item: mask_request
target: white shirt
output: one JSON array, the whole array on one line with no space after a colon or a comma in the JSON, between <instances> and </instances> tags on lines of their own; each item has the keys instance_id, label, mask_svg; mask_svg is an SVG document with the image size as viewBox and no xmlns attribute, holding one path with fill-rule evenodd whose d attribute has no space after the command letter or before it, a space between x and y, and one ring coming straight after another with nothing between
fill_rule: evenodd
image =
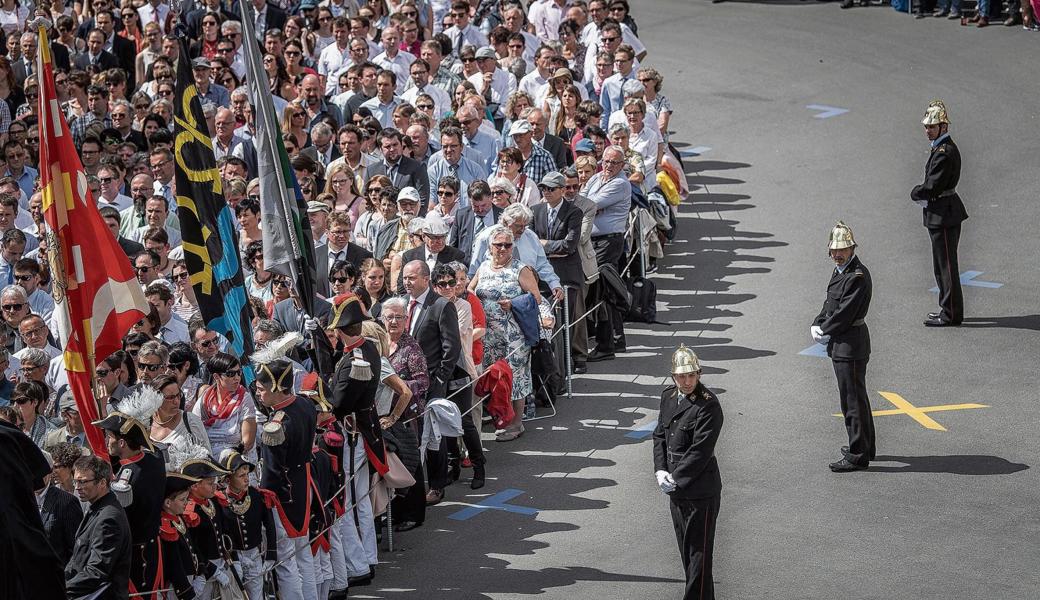
<instances>
[{"instance_id":1,"label":"white shirt","mask_svg":"<svg viewBox=\"0 0 1040 600\"><path fill-rule=\"evenodd\" d=\"M409 324L409 333L414 336L414 326L418 321L424 305L427 296L430 292L429 288L420 295L421 296L409 300L409 305L408 309L411 313L411 318ZM413 299L416 303L413 309L412 304Z\"/></svg>"},{"instance_id":2,"label":"white shirt","mask_svg":"<svg viewBox=\"0 0 1040 600\"><path fill-rule=\"evenodd\" d=\"M133 205L133 199L123 194L117 194L117 196L110 202L101 195L97 200L97 205L99 209L105 206L111 206L121 211Z\"/></svg>"},{"instance_id":3,"label":"white shirt","mask_svg":"<svg viewBox=\"0 0 1040 600\"><path fill-rule=\"evenodd\" d=\"M371 60L373 63L385 69L391 70L396 76L396 93L400 94L404 92L406 83L410 75L409 70L411 65L416 59L415 55L403 50L399 50L397 54L391 59L386 52L381 53Z\"/></svg>"},{"instance_id":4,"label":"white shirt","mask_svg":"<svg viewBox=\"0 0 1040 600\"><path fill-rule=\"evenodd\" d=\"M170 8L167 3L163 2L154 7L151 3L147 3L138 8L138 12L140 21L139 28L143 31L147 24L154 21L158 23L162 32L167 32L166 26L166 19L170 12Z\"/></svg>"},{"instance_id":5,"label":"white shirt","mask_svg":"<svg viewBox=\"0 0 1040 600\"><path fill-rule=\"evenodd\" d=\"M332 44L321 51L317 66L318 73L329 78L326 84L326 95L338 88L338 78L333 78L329 76L338 72L343 68L350 66L349 53L349 47L341 49L336 44Z\"/></svg>"},{"instance_id":6,"label":"white shirt","mask_svg":"<svg viewBox=\"0 0 1040 600\"><path fill-rule=\"evenodd\" d=\"M500 105L498 113L503 114L502 110L510 94L517 90L517 83L514 75L497 67L493 74L491 85L491 101ZM481 71L470 76L468 79L474 86L477 92L483 95L484 89L484 76Z\"/></svg>"},{"instance_id":7,"label":"white shirt","mask_svg":"<svg viewBox=\"0 0 1040 600\"><path fill-rule=\"evenodd\" d=\"M159 336L165 343L172 345L173 343L180 342L190 343L190 339L188 333L188 324L178 314L171 314L170 320L165 324L160 327Z\"/></svg>"},{"instance_id":8,"label":"white shirt","mask_svg":"<svg viewBox=\"0 0 1040 600\"><path fill-rule=\"evenodd\" d=\"M488 45L488 38L470 22L464 29L460 31L457 26L453 26L443 32L451 39L452 47L451 53L457 55L463 46L467 45L471 45L478 49Z\"/></svg>"},{"instance_id":9,"label":"white shirt","mask_svg":"<svg viewBox=\"0 0 1040 600\"><path fill-rule=\"evenodd\" d=\"M541 76L537 69L536 69L523 77L520 81L517 88L520 91L525 93L533 99L537 98L539 90L548 83L547 79ZM540 106L539 105L536 99L536 106Z\"/></svg>"},{"instance_id":10,"label":"white shirt","mask_svg":"<svg viewBox=\"0 0 1040 600\"><path fill-rule=\"evenodd\" d=\"M434 101L434 114L439 118L451 110L451 98L449 94L441 88L435 85L429 83L423 88L413 86L405 91L401 96L402 100L414 106L419 95L424 94L429 95Z\"/></svg>"},{"instance_id":11,"label":"white shirt","mask_svg":"<svg viewBox=\"0 0 1040 600\"><path fill-rule=\"evenodd\" d=\"M569 2L565 0L562 7L554 0L538 0L529 7L528 19L532 24L538 37L544 40L559 40L558 32L559 26L564 17L564 12Z\"/></svg>"}]
</instances>

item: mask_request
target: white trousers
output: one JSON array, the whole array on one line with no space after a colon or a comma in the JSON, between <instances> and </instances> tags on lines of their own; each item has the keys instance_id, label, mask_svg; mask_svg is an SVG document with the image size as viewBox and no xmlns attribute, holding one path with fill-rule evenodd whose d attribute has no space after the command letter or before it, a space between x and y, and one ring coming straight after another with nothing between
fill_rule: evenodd
<instances>
[{"instance_id":1,"label":"white trousers","mask_svg":"<svg viewBox=\"0 0 1040 600\"><path fill-rule=\"evenodd\" d=\"M371 566L378 564L377 548L373 509L371 500L368 496L370 484L368 461L363 442L359 435L353 450L349 443L344 444L344 463L348 482L352 476L354 481L348 483L344 492L347 511L342 520L346 525L342 527L343 537L343 546L349 577L363 577L369 574Z\"/></svg>"},{"instance_id":2,"label":"white trousers","mask_svg":"<svg viewBox=\"0 0 1040 600\"><path fill-rule=\"evenodd\" d=\"M352 519L348 524L348 514L346 514L338 519L329 530L331 548L330 559L333 577L332 583L330 587L331 590L345 590L348 586L348 582L347 565L344 550L344 534L343 527L352 523Z\"/></svg>"},{"instance_id":3,"label":"white trousers","mask_svg":"<svg viewBox=\"0 0 1040 600\"><path fill-rule=\"evenodd\" d=\"M238 564L241 569L243 583L247 597L251 600L263 600L263 576L262 572L263 562L259 548L255 548L247 550L238 551Z\"/></svg>"},{"instance_id":4,"label":"white trousers","mask_svg":"<svg viewBox=\"0 0 1040 600\"><path fill-rule=\"evenodd\" d=\"M305 535L295 538L289 538L276 511L275 515L275 523L278 537L277 546L278 560L280 564L276 569L280 600L318 600L314 561L310 548L309 536Z\"/></svg>"}]
</instances>

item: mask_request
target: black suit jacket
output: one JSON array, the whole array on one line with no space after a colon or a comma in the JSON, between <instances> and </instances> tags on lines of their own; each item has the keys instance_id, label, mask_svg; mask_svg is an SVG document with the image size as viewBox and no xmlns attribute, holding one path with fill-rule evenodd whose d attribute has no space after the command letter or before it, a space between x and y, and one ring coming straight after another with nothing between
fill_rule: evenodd
<instances>
[{"instance_id":1,"label":"black suit jacket","mask_svg":"<svg viewBox=\"0 0 1040 600\"><path fill-rule=\"evenodd\" d=\"M313 160L320 165L327 167L328 163L323 163L319 158L319 154L317 149L313 144L301 150L299 154L307 157ZM341 154L336 143L331 143L331 156L329 160L329 163L341 157Z\"/></svg>"},{"instance_id":2,"label":"black suit jacket","mask_svg":"<svg viewBox=\"0 0 1040 600\"><path fill-rule=\"evenodd\" d=\"M18 60L11 62L11 69L18 87L23 87L27 76L24 62L20 57Z\"/></svg>"},{"instance_id":3,"label":"black suit jacket","mask_svg":"<svg viewBox=\"0 0 1040 600\"><path fill-rule=\"evenodd\" d=\"M428 292L411 333L421 347L429 368L430 382L427 399L442 398L446 395L447 383L454 378L455 369L461 355L461 344L456 306L439 296L432 289Z\"/></svg>"},{"instance_id":4,"label":"black suit jacket","mask_svg":"<svg viewBox=\"0 0 1040 600\"><path fill-rule=\"evenodd\" d=\"M814 321L814 325L820 326L824 335L830 336L827 348L828 355L834 360L843 361L868 359L870 352L870 343L869 332L864 320L869 308L872 291L871 277L868 270L862 264L857 256L853 256L844 271L840 273L835 268L828 285L827 298L820 313Z\"/></svg>"},{"instance_id":5,"label":"black suit jacket","mask_svg":"<svg viewBox=\"0 0 1040 600\"><path fill-rule=\"evenodd\" d=\"M126 515L113 493L109 492L90 506L77 532L75 544L71 558L65 569L67 593L71 599L90 594L107 584L108 588L99 598L103 600L127 600L131 557L131 534Z\"/></svg>"},{"instance_id":6,"label":"black suit jacket","mask_svg":"<svg viewBox=\"0 0 1040 600\"><path fill-rule=\"evenodd\" d=\"M573 164L573 157L568 146L560 137L545 132L542 145L553 157L556 163L557 169L562 169L566 166Z\"/></svg>"},{"instance_id":7,"label":"black suit jacket","mask_svg":"<svg viewBox=\"0 0 1040 600\"><path fill-rule=\"evenodd\" d=\"M561 200L557 216L552 223L548 222L548 203L542 202L532 207L533 217L529 227L537 234L539 239L548 241L543 247L553 269L564 285L579 287L585 279L579 252L582 221L584 215L582 211L566 200Z\"/></svg>"},{"instance_id":8,"label":"black suit jacket","mask_svg":"<svg viewBox=\"0 0 1040 600\"><path fill-rule=\"evenodd\" d=\"M472 259L473 244L475 237L475 214L471 206L458 209L447 240L448 245L458 249L463 253L465 264L469 265ZM503 209L492 205L493 222L498 224Z\"/></svg>"},{"instance_id":9,"label":"black suit jacket","mask_svg":"<svg viewBox=\"0 0 1040 600\"><path fill-rule=\"evenodd\" d=\"M128 258L144 250L143 245L127 238L120 236L117 240L117 242L126 254Z\"/></svg>"},{"instance_id":10,"label":"black suit jacket","mask_svg":"<svg viewBox=\"0 0 1040 600\"><path fill-rule=\"evenodd\" d=\"M924 182L913 189L911 193L911 199L917 201L927 201L927 206L923 208L923 216L924 226L928 228L955 227L968 218L963 202L955 190L960 177L961 159L958 148L948 136L944 141L933 148L926 165Z\"/></svg>"},{"instance_id":11,"label":"black suit jacket","mask_svg":"<svg viewBox=\"0 0 1040 600\"><path fill-rule=\"evenodd\" d=\"M91 65L89 54L85 52L78 54L74 60L74 66L89 73L97 73L102 72L111 68L120 68L119 60L110 52L103 50L99 56L97 66Z\"/></svg>"},{"instance_id":12,"label":"black suit jacket","mask_svg":"<svg viewBox=\"0 0 1040 600\"><path fill-rule=\"evenodd\" d=\"M717 397L699 382L690 397L681 399L676 386L667 387L662 394L658 424L653 433L655 471L663 470L670 473L676 484L676 489L668 494L671 498L694 499L711 498L719 495L721 491L721 479L714 449L723 424L723 413Z\"/></svg>"},{"instance_id":13,"label":"black suit jacket","mask_svg":"<svg viewBox=\"0 0 1040 600\"><path fill-rule=\"evenodd\" d=\"M76 533L83 516L80 502L73 496L67 492L51 484L45 493L41 513L44 531L51 546L63 564L69 562L76 539Z\"/></svg>"},{"instance_id":14,"label":"black suit jacket","mask_svg":"<svg viewBox=\"0 0 1040 600\"><path fill-rule=\"evenodd\" d=\"M113 38L111 53L115 56L118 61L120 67L126 72L128 80L127 90L132 90L136 88L136 46L134 42L117 34Z\"/></svg>"},{"instance_id":15,"label":"black suit jacket","mask_svg":"<svg viewBox=\"0 0 1040 600\"><path fill-rule=\"evenodd\" d=\"M55 67L67 70L71 70L71 62L70 57L71 51L63 44L52 39L50 43L52 54L52 62Z\"/></svg>"},{"instance_id":16,"label":"black suit jacket","mask_svg":"<svg viewBox=\"0 0 1040 600\"><path fill-rule=\"evenodd\" d=\"M426 247L423 245L416 248L410 249L402 254L402 268L397 281L397 294L402 295L405 293L403 283L403 267L412 261L416 260L425 261L426 255ZM468 265L462 252L447 244L444 249L437 256L435 266L452 262L453 261L459 261Z\"/></svg>"},{"instance_id":17,"label":"black suit jacket","mask_svg":"<svg viewBox=\"0 0 1040 600\"><path fill-rule=\"evenodd\" d=\"M328 244L323 244L315 248L315 260L318 288L317 292L327 297L330 295L331 286L329 284L329 272L333 265L329 264L328 248ZM361 263L368 258L372 258L372 253L360 246L352 242L349 242L345 250L344 260L353 264L360 269Z\"/></svg>"},{"instance_id":18,"label":"black suit jacket","mask_svg":"<svg viewBox=\"0 0 1040 600\"><path fill-rule=\"evenodd\" d=\"M424 214L429 201L429 185L428 174L423 164L413 159L401 156L395 175L392 179L393 185L399 189L409 186L417 189L422 199L420 214ZM366 168L364 177L365 185L374 175L387 175L385 164L381 161Z\"/></svg>"}]
</instances>

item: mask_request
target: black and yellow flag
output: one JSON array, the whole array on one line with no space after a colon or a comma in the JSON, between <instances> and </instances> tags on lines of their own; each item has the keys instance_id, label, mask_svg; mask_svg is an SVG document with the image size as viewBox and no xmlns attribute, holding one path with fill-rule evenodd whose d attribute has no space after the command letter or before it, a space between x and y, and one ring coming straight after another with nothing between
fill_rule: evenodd
<instances>
[{"instance_id":1,"label":"black and yellow flag","mask_svg":"<svg viewBox=\"0 0 1040 600\"><path fill-rule=\"evenodd\" d=\"M186 264L199 309L208 329L226 335L235 354L241 360L246 383L252 381L252 371L248 358L253 351L251 316L238 249L238 236L234 217L222 194L222 181L215 161L211 140L192 72L192 64L182 41L178 63L174 114L175 128L176 200Z\"/></svg>"}]
</instances>

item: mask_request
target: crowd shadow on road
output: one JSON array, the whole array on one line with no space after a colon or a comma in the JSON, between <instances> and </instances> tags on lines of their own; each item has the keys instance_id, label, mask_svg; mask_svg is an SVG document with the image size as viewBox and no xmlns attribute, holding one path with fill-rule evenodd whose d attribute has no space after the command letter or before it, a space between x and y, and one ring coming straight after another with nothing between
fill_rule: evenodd
<instances>
[{"instance_id":1,"label":"crowd shadow on road","mask_svg":"<svg viewBox=\"0 0 1040 600\"><path fill-rule=\"evenodd\" d=\"M966 317L962 323L962 327L973 328L996 328L1019 329L1033 331L1040 331L1040 314L1033 314L1031 315L995 317Z\"/></svg>"},{"instance_id":2,"label":"crowd shadow on road","mask_svg":"<svg viewBox=\"0 0 1040 600\"><path fill-rule=\"evenodd\" d=\"M1029 469L1029 465L1011 462L1001 457L985 455L910 456L883 455L874 457L876 462L892 462L905 463L901 466L871 465L869 470L873 472L888 473L944 473L958 475L1008 475Z\"/></svg>"}]
</instances>

